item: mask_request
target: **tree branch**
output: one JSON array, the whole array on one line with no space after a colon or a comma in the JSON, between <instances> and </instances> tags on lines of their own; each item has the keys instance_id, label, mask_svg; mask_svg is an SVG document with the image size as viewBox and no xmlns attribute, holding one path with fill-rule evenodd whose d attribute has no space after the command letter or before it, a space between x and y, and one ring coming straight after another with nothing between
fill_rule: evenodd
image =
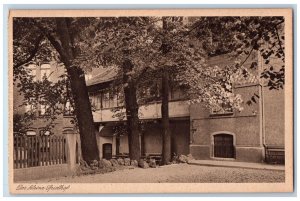
<instances>
[{"instance_id":1,"label":"tree branch","mask_svg":"<svg viewBox=\"0 0 300 201\"><path fill-rule=\"evenodd\" d=\"M201 25L197 25L195 26L188 31L183 34L182 36L177 39L173 41L170 41L172 45L173 44L175 43L184 37L188 36L190 33L200 26ZM140 74L136 80L136 83L138 83L143 75L146 73L149 68L150 67L146 67ZM150 60L151 61L156 55L161 52L162 49L159 49L156 53L156 54L153 54ZM163 35L160 33L158 33L158 35ZM160 18L159 20L161 20Z\"/></svg>"},{"instance_id":2,"label":"tree branch","mask_svg":"<svg viewBox=\"0 0 300 201\"><path fill-rule=\"evenodd\" d=\"M39 47L40 47L40 43L44 37L42 33L37 39L34 44L34 49L30 52L30 56L26 59L23 61L21 61L17 63L15 63L13 67L16 68L17 68L31 61L35 56L38 51Z\"/></svg>"},{"instance_id":3,"label":"tree branch","mask_svg":"<svg viewBox=\"0 0 300 201\"><path fill-rule=\"evenodd\" d=\"M280 39L278 33L277 26L285 21L283 20L281 20L281 21L276 24L275 23L275 28L274 28L277 35L279 41L280 49L284 52L282 48ZM245 59L240 65L241 66L247 61L254 49L254 48L253 46L249 53ZM268 29L267 31L269 31Z\"/></svg>"},{"instance_id":4,"label":"tree branch","mask_svg":"<svg viewBox=\"0 0 300 201\"><path fill-rule=\"evenodd\" d=\"M283 20L282 20L276 24L275 24L274 28L275 26L274 30L275 29L277 36L279 41L280 49L284 52L282 48L280 39L278 33L277 26L283 23L285 21ZM240 65L241 66L247 61L254 49L253 45L252 48L249 53L245 59ZM272 30L272 26L269 30L266 31L270 31L271 28Z\"/></svg>"},{"instance_id":5,"label":"tree branch","mask_svg":"<svg viewBox=\"0 0 300 201\"><path fill-rule=\"evenodd\" d=\"M182 38L187 36L193 31L197 28L201 26L201 24L194 23L196 24L196 25L186 32L180 37L172 41L169 42L172 44L173 44L182 39ZM136 83L138 83L143 75L146 73L149 68L150 67L146 67L140 74L136 80ZM240 65L241 66L247 61L254 49L254 47L253 46L249 53L245 59ZM277 26L283 23L285 21L283 20L280 21L276 24L275 25L276 32L279 40L280 40L278 34L277 30ZM154 54L152 56L150 60L151 61L157 54L161 52L161 49L159 50ZM281 43L279 42L281 50L283 50L281 46Z\"/></svg>"},{"instance_id":6,"label":"tree branch","mask_svg":"<svg viewBox=\"0 0 300 201\"><path fill-rule=\"evenodd\" d=\"M55 37L50 34L47 34L46 36L55 49L57 50L59 54L62 58L64 61L67 57L67 55L65 53L63 48L59 42L59 41L56 40Z\"/></svg>"},{"instance_id":7,"label":"tree branch","mask_svg":"<svg viewBox=\"0 0 300 201\"><path fill-rule=\"evenodd\" d=\"M197 28L201 26L199 25L197 25L195 26L188 31L186 32L180 37L174 41L171 41L174 43L182 39L182 38L187 36L193 31Z\"/></svg>"},{"instance_id":8,"label":"tree branch","mask_svg":"<svg viewBox=\"0 0 300 201\"><path fill-rule=\"evenodd\" d=\"M277 27L277 24L275 27L275 30L278 41L280 48L280 49L283 53L283 57L285 55L284 52L282 45L282 43L280 39Z\"/></svg>"},{"instance_id":9,"label":"tree branch","mask_svg":"<svg viewBox=\"0 0 300 201\"><path fill-rule=\"evenodd\" d=\"M67 57L67 55L66 55L64 50L60 43L56 40L54 36L49 33L45 28L38 24L35 25L40 29L43 34L50 42L57 51L64 61Z\"/></svg>"},{"instance_id":10,"label":"tree branch","mask_svg":"<svg viewBox=\"0 0 300 201\"><path fill-rule=\"evenodd\" d=\"M244 60L240 65L241 66L247 61L254 49L254 47L252 47L252 48L247 56Z\"/></svg>"}]
</instances>

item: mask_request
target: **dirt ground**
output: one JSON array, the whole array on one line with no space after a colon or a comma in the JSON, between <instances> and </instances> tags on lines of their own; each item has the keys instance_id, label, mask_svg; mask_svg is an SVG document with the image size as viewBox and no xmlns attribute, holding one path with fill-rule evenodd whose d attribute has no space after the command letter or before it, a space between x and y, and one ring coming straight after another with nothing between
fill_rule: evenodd
<instances>
[{"instance_id":1,"label":"dirt ground","mask_svg":"<svg viewBox=\"0 0 300 201\"><path fill-rule=\"evenodd\" d=\"M33 182L41 183L39 182L66 183L136 183L205 183L261 183L284 182L285 178L284 171L237 168L221 167L214 167L183 164L173 164L171 165L145 169L139 168L118 170L116 171L103 174L99 174L76 176L64 177L39 180Z\"/></svg>"}]
</instances>

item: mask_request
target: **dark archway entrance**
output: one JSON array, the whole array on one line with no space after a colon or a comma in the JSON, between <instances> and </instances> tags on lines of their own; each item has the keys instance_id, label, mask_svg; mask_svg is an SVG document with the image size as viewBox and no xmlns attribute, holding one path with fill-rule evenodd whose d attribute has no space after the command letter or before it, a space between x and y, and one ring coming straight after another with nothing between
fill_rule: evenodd
<instances>
[{"instance_id":1,"label":"dark archway entrance","mask_svg":"<svg viewBox=\"0 0 300 201\"><path fill-rule=\"evenodd\" d=\"M106 160L110 160L112 157L112 144L110 143L106 143L104 144L103 145L103 158L108 159Z\"/></svg>"},{"instance_id":2,"label":"dark archway entrance","mask_svg":"<svg viewBox=\"0 0 300 201\"><path fill-rule=\"evenodd\" d=\"M227 158L234 158L235 156L234 146L233 139L233 135L227 134L218 134L214 135L214 157Z\"/></svg>"}]
</instances>

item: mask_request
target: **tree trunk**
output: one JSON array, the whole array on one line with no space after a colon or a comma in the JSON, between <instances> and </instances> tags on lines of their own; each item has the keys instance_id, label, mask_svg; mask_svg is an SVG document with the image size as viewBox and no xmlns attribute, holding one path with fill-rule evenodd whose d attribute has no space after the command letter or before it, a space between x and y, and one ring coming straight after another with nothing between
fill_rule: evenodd
<instances>
[{"instance_id":1,"label":"tree trunk","mask_svg":"<svg viewBox=\"0 0 300 201\"><path fill-rule=\"evenodd\" d=\"M162 101L161 110L162 122L163 134L162 139L163 137L162 148L162 165L166 165L170 162L171 158L171 136L169 120L169 75L168 70L166 65L164 68L163 66L162 81ZM168 53L170 50L170 48L166 40L164 40L162 46L162 51L163 55ZM162 17L163 23L163 31L166 32L167 30L167 21L166 17Z\"/></svg>"},{"instance_id":2,"label":"tree trunk","mask_svg":"<svg viewBox=\"0 0 300 201\"><path fill-rule=\"evenodd\" d=\"M162 151L162 165L165 165L169 163L171 159L171 136L169 120L169 78L168 71L166 67L163 68L162 81L162 101L161 110L162 120L163 136Z\"/></svg>"},{"instance_id":3,"label":"tree trunk","mask_svg":"<svg viewBox=\"0 0 300 201\"><path fill-rule=\"evenodd\" d=\"M136 95L136 86L134 80L127 74L132 70L133 66L130 60L126 59L125 60L123 64L123 77L124 89L125 103L126 111L128 136L129 154L130 158L133 160L139 160L141 156L140 144L139 137L139 126L138 107Z\"/></svg>"},{"instance_id":4,"label":"tree trunk","mask_svg":"<svg viewBox=\"0 0 300 201\"><path fill-rule=\"evenodd\" d=\"M86 85L85 80L84 74L82 70L78 68L73 67L67 69L69 77L70 75L71 88L74 101L75 109L75 113L77 120L80 134L82 153L83 160L85 160L89 165L92 160L99 160L99 152L96 139L95 128L93 121L93 118L91 110L91 106Z\"/></svg>"},{"instance_id":5,"label":"tree trunk","mask_svg":"<svg viewBox=\"0 0 300 201\"><path fill-rule=\"evenodd\" d=\"M67 73L70 79L71 88L74 101L75 111L76 116L80 134L82 153L83 160L85 160L89 165L92 160L99 160L99 152L97 144L95 130L91 108L91 104L89 99L88 92L85 81L84 73L81 69L77 67L71 66L71 62L74 57L73 52L71 45L71 38L65 18L56 18L57 28L57 35L59 36L61 43L61 47L53 41L50 40L53 45L58 51L65 66L67 70Z\"/></svg>"}]
</instances>

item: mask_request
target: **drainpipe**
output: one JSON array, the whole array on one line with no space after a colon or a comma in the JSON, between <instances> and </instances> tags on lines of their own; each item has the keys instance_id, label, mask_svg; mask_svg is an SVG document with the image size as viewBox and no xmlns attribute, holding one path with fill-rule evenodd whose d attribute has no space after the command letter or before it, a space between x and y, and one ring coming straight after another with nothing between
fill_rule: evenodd
<instances>
[{"instance_id":1,"label":"drainpipe","mask_svg":"<svg viewBox=\"0 0 300 201\"><path fill-rule=\"evenodd\" d=\"M263 92L263 88L264 87L260 86L261 88L261 92L262 102L261 106L262 110L262 115L261 113L262 117L262 139L264 147L266 145L265 136L265 118L264 99Z\"/></svg>"},{"instance_id":2,"label":"drainpipe","mask_svg":"<svg viewBox=\"0 0 300 201\"><path fill-rule=\"evenodd\" d=\"M260 118L262 138L263 152L263 159L265 162L266 158L266 148L265 131L265 116L264 99L264 93L263 84L260 77L259 79L259 84L261 104L260 103L261 111L261 118ZM260 65L259 64L260 68L258 70L259 76L262 72L263 66L263 61L262 57L261 57L258 52L258 58Z\"/></svg>"},{"instance_id":3,"label":"drainpipe","mask_svg":"<svg viewBox=\"0 0 300 201\"><path fill-rule=\"evenodd\" d=\"M261 88L262 94L261 92L262 102L262 107L261 105L262 109L262 137L263 145L264 149L263 156L264 161L266 161L266 141L265 137L266 139L265 134L265 113L264 102L263 87L264 86L260 86Z\"/></svg>"}]
</instances>

